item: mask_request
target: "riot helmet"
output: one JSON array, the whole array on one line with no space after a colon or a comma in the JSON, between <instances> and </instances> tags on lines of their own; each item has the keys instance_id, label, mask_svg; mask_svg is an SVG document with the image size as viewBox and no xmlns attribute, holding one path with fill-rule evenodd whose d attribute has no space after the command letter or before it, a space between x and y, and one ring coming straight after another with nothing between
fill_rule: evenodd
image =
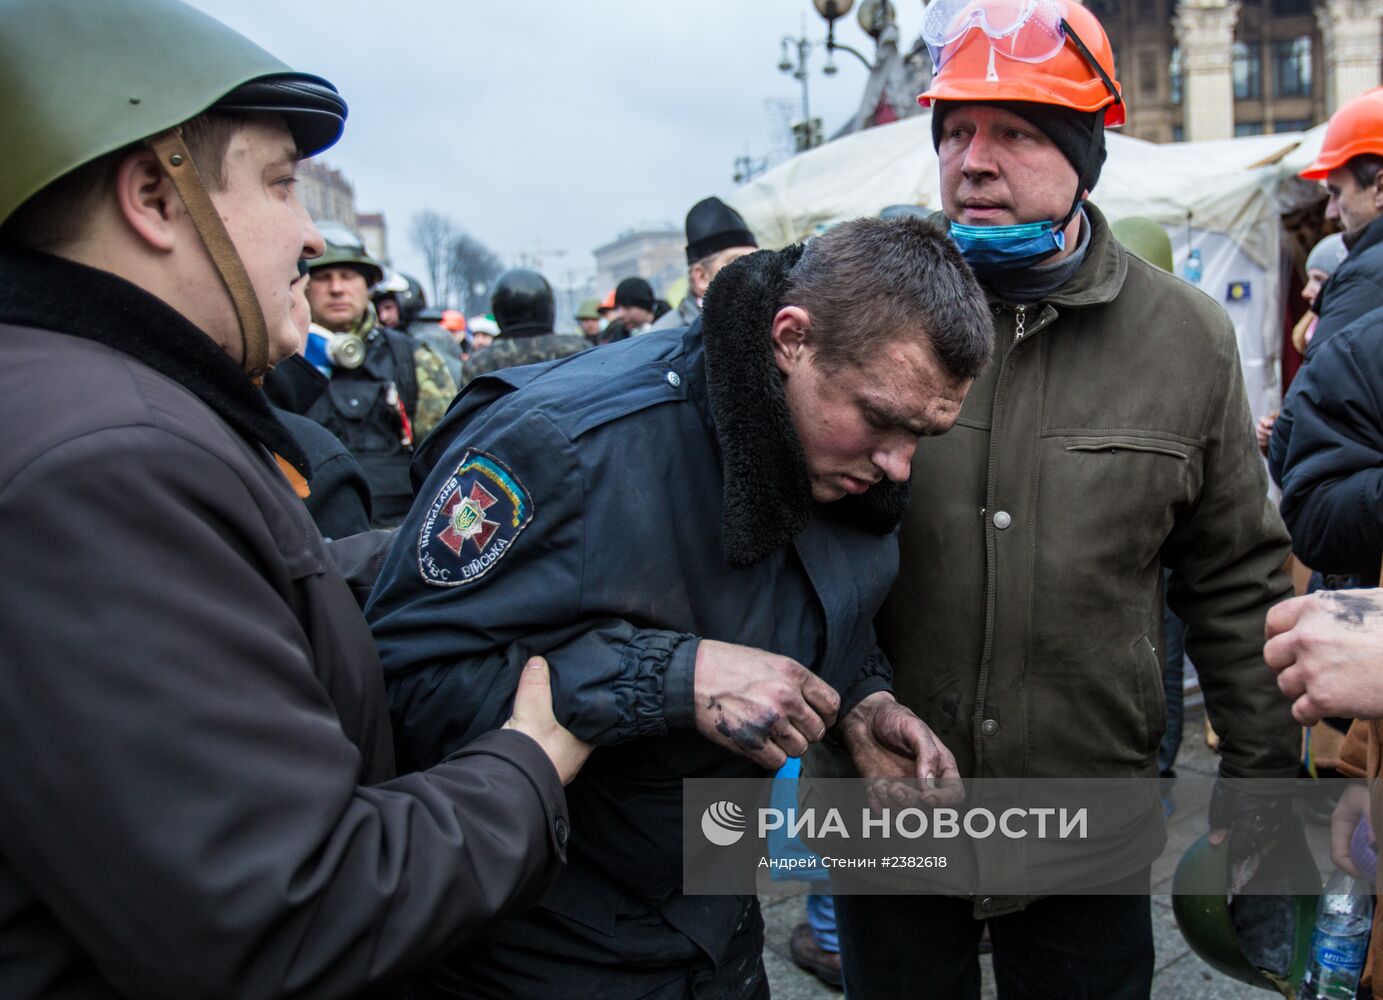
<instances>
[{"instance_id":1,"label":"riot helmet","mask_svg":"<svg viewBox=\"0 0 1383 1000\"><path fill-rule=\"evenodd\" d=\"M553 291L548 281L537 271L521 268L505 271L496 281L491 299L491 312L501 334L523 326L532 329L553 330L555 318L555 303Z\"/></svg>"}]
</instances>

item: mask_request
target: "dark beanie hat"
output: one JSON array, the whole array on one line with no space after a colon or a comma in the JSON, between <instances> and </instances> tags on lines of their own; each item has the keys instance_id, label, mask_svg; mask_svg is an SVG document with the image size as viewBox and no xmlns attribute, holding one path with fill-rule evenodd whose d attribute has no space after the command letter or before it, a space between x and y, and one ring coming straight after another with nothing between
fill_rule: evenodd
<instances>
[{"instance_id":1,"label":"dark beanie hat","mask_svg":"<svg viewBox=\"0 0 1383 1000\"><path fill-rule=\"evenodd\" d=\"M932 105L932 131L934 147L939 149L945 116L959 104L978 104L1005 110L1024 118L1049 138L1071 164L1078 174L1081 192L1094 189L1107 155L1104 133L1104 110L1085 112L1063 106L1021 101L965 101L933 100Z\"/></svg>"},{"instance_id":2,"label":"dark beanie hat","mask_svg":"<svg viewBox=\"0 0 1383 1000\"><path fill-rule=\"evenodd\" d=\"M686 251L687 263L691 264L731 247L758 247L755 238L742 217L732 208L716 197L709 197L695 204L688 213L685 226L687 241Z\"/></svg>"},{"instance_id":3,"label":"dark beanie hat","mask_svg":"<svg viewBox=\"0 0 1383 1000\"><path fill-rule=\"evenodd\" d=\"M655 304L655 298L651 286L645 279L638 277L630 277L621 281L615 289L615 305L640 307L652 312Z\"/></svg>"}]
</instances>

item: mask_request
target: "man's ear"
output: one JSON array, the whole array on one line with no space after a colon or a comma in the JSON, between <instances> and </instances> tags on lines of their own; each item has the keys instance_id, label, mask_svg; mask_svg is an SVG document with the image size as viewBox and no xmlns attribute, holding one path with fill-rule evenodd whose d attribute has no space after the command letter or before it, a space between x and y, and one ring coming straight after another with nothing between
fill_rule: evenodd
<instances>
[{"instance_id":1,"label":"man's ear","mask_svg":"<svg viewBox=\"0 0 1383 1000\"><path fill-rule=\"evenodd\" d=\"M153 249L166 252L171 251L176 243L178 223L185 212L181 199L176 193L171 180L163 170L154 154L147 150L140 150L125 157L117 167L114 188L120 215L128 226Z\"/></svg>"},{"instance_id":2,"label":"man's ear","mask_svg":"<svg viewBox=\"0 0 1383 1000\"><path fill-rule=\"evenodd\" d=\"M1375 209L1383 213L1383 169L1375 177L1373 186L1374 190L1373 195Z\"/></svg>"},{"instance_id":3,"label":"man's ear","mask_svg":"<svg viewBox=\"0 0 1383 1000\"><path fill-rule=\"evenodd\" d=\"M707 278L707 269L699 262L692 265L689 271L689 294L696 294L695 290L699 285L702 290L700 294L704 295L705 291L709 285Z\"/></svg>"},{"instance_id":4,"label":"man's ear","mask_svg":"<svg viewBox=\"0 0 1383 1000\"><path fill-rule=\"evenodd\" d=\"M811 316L801 307L789 305L779 309L772 322L770 332L775 362L785 375L808 358L807 341L811 326Z\"/></svg>"}]
</instances>

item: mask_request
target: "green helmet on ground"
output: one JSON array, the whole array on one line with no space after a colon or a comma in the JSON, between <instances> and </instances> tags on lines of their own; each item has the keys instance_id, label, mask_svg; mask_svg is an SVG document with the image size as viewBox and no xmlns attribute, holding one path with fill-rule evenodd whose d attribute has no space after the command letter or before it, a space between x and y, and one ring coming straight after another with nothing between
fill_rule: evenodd
<instances>
[{"instance_id":1,"label":"green helmet on ground","mask_svg":"<svg viewBox=\"0 0 1383 1000\"><path fill-rule=\"evenodd\" d=\"M321 221L316 224L326 243L325 251L322 255L307 262L309 272L328 267L348 267L361 273L368 284L373 287L383 280L384 272L381 264L371 256L363 241L358 235L342 224L330 221Z\"/></svg>"},{"instance_id":2,"label":"green helmet on ground","mask_svg":"<svg viewBox=\"0 0 1383 1000\"><path fill-rule=\"evenodd\" d=\"M210 109L278 114L284 118L302 154L311 155L333 144L342 132L347 106L327 80L297 72L222 23L178 0L0 0L0 147L6 151L6 166L0 177L0 224L35 194L69 172L104 155L163 132Z\"/></svg>"},{"instance_id":3,"label":"green helmet on ground","mask_svg":"<svg viewBox=\"0 0 1383 1000\"><path fill-rule=\"evenodd\" d=\"M1203 835L1183 855L1174 874L1172 906L1179 929L1194 952L1216 970L1243 983L1293 997L1307 966L1321 884L1319 873L1299 822L1287 822L1250 882L1256 891L1229 898L1228 843L1213 847Z\"/></svg>"}]
</instances>

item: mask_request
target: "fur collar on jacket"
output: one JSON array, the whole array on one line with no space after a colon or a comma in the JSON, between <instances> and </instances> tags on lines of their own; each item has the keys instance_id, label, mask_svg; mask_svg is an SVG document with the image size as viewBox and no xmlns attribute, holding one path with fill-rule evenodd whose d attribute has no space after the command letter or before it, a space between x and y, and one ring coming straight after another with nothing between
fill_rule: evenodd
<instances>
[{"instance_id":1,"label":"fur collar on jacket","mask_svg":"<svg viewBox=\"0 0 1383 1000\"><path fill-rule=\"evenodd\" d=\"M46 254L4 250L0 257L0 322L56 331L98 342L130 356L175 381L202 400L244 438L258 442L293 465L306 479L312 475L308 460L299 445L273 413L264 394L222 349L185 317L162 300L114 274Z\"/></svg>"},{"instance_id":2,"label":"fur collar on jacket","mask_svg":"<svg viewBox=\"0 0 1383 1000\"><path fill-rule=\"evenodd\" d=\"M774 360L770 336L772 321L782 303L788 273L802 256L802 245L778 251L761 251L741 258L720 272L708 291L701 316L709 405L722 455L725 487L722 544L727 563L738 568L749 566L789 543L805 528L813 511L885 535L896 527L907 505L909 486L885 480L860 496L848 496L829 504L814 504L805 458L788 409L781 373Z\"/></svg>"}]
</instances>

